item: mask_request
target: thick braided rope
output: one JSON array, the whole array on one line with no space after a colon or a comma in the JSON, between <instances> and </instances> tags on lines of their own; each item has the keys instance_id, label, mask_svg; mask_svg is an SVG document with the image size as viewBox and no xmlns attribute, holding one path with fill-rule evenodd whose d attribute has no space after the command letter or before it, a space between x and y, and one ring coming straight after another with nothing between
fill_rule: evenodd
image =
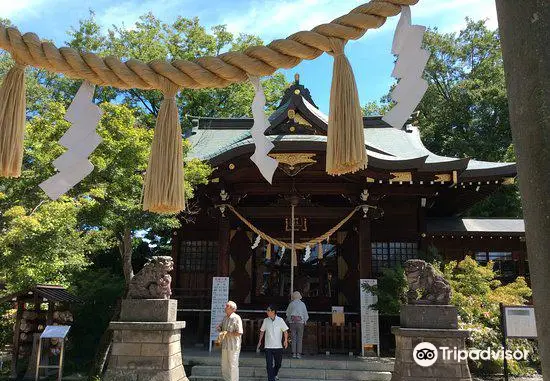
<instances>
[{"instance_id":1,"label":"thick braided rope","mask_svg":"<svg viewBox=\"0 0 550 381\"><path fill-rule=\"evenodd\" d=\"M296 250L305 249L307 246L311 247L327 239L331 236L343 226L362 206L360 205L353 209L347 216L331 229L322 235L305 242L293 244ZM247 226L256 234L266 241L273 245L290 249L292 248L292 244L281 241L274 238L261 231L243 216L230 204L222 204L230 210Z\"/></svg>"},{"instance_id":2,"label":"thick braided rope","mask_svg":"<svg viewBox=\"0 0 550 381\"><path fill-rule=\"evenodd\" d=\"M122 89L134 88L145 89L165 89L167 81L180 88L192 88L225 87L233 83L246 81L249 76L263 76L270 75L279 68L291 68L297 65L304 59L311 60L316 58L324 52L332 52L331 39L336 38L345 41L358 39L369 29L378 28L384 24L387 18L399 14L401 10L401 5L415 5L419 0L373 0L354 9L349 13L338 18L329 23L317 26L310 31L301 31L283 39L275 40L266 46L253 46L242 52L227 52L214 57L202 57L193 61L177 60L172 61L156 60L147 63L133 59L124 62L114 57L101 57L92 53L81 53L74 49L66 47L58 48L50 42L42 42L36 34L32 33L21 34L17 29L0 27L0 48L10 52L12 56L18 63L57 72L76 79L83 79L100 86L111 86Z\"/></svg>"}]
</instances>

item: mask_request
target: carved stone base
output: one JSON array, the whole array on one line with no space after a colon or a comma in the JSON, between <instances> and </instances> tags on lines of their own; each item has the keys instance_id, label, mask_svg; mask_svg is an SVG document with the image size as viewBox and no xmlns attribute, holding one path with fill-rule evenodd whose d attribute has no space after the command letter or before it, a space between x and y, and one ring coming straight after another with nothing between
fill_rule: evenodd
<instances>
[{"instance_id":1,"label":"carved stone base","mask_svg":"<svg viewBox=\"0 0 550 381\"><path fill-rule=\"evenodd\" d=\"M443 329L458 329L458 317L456 307L451 305L402 305L400 315L400 327L405 328Z\"/></svg>"},{"instance_id":2,"label":"carved stone base","mask_svg":"<svg viewBox=\"0 0 550 381\"><path fill-rule=\"evenodd\" d=\"M123 303L120 317L137 317L141 320L145 320L149 312L152 321L127 321L111 322L108 328L113 330L113 342L111 355L106 373L103 379L105 381L188 381L182 363L181 345L180 341L181 335L180 330L186 326L184 321L165 321L175 319L174 315L167 311L174 311L175 300L154 300L133 300L129 303ZM160 316L164 316L165 322L158 321Z\"/></svg>"},{"instance_id":3,"label":"carved stone base","mask_svg":"<svg viewBox=\"0 0 550 381\"><path fill-rule=\"evenodd\" d=\"M469 331L465 330L447 329L414 329L408 328L392 327L392 332L395 336L396 340L396 355L394 369L392 376L391 381L470 381L471 377L467 361L465 360L459 362L458 359L443 359L442 347L465 349L465 340L469 335ZM434 345L438 350L438 359L434 364L428 367L423 367L417 364L413 357L413 351L416 345L423 342L428 342Z\"/></svg>"}]
</instances>

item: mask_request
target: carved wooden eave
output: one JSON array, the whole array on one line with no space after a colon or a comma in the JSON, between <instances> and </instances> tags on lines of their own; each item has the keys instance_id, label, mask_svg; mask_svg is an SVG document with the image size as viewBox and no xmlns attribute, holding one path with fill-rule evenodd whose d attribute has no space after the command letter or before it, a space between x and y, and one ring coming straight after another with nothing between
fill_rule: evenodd
<instances>
[{"instance_id":1,"label":"carved wooden eave","mask_svg":"<svg viewBox=\"0 0 550 381\"><path fill-rule=\"evenodd\" d=\"M289 176L293 177L295 176L304 169L313 164L318 162L313 158L317 155L314 153L279 153L277 154L269 154L269 156L275 159L279 162L279 168Z\"/></svg>"}]
</instances>

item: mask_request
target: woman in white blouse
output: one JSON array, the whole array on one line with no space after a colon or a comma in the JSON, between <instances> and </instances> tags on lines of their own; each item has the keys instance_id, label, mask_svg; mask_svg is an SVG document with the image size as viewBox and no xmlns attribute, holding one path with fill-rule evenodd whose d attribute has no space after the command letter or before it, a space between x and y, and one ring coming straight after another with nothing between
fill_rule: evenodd
<instances>
[{"instance_id":1,"label":"woman in white blouse","mask_svg":"<svg viewBox=\"0 0 550 381\"><path fill-rule=\"evenodd\" d=\"M302 297L299 291L295 291L292 295L292 300L287 309L286 314L291 333L293 358L301 358L302 350L302 343L305 324L309 318L306 306L302 301Z\"/></svg>"}]
</instances>

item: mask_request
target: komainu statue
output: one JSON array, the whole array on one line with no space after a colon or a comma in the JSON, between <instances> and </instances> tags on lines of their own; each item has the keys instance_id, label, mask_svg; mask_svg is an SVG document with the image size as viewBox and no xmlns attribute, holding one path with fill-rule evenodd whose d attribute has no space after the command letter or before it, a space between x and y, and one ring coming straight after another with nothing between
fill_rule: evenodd
<instances>
[{"instance_id":1,"label":"komainu statue","mask_svg":"<svg viewBox=\"0 0 550 381\"><path fill-rule=\"evenodd\" d=\"M173 269L173 261L172 257L166 256L154 256L132 279L129 285L128 298L131 299L169 299L171 295L171 277L169 274Z\"/></svg>"},{"instance_id":2,"label":"komainu statue","mask_svg":"<svg viewBox=\"0 0 550 381\"><path fill-rule=\"evenodd\" d=\"M407 294L407 300L408 304L421 304L448 305L451 297L451 288L449 282L442 276L437 273L432 265L422 260L413 259L406 262L404 268L409 290Z\"/></svg>"}]
</instances>

